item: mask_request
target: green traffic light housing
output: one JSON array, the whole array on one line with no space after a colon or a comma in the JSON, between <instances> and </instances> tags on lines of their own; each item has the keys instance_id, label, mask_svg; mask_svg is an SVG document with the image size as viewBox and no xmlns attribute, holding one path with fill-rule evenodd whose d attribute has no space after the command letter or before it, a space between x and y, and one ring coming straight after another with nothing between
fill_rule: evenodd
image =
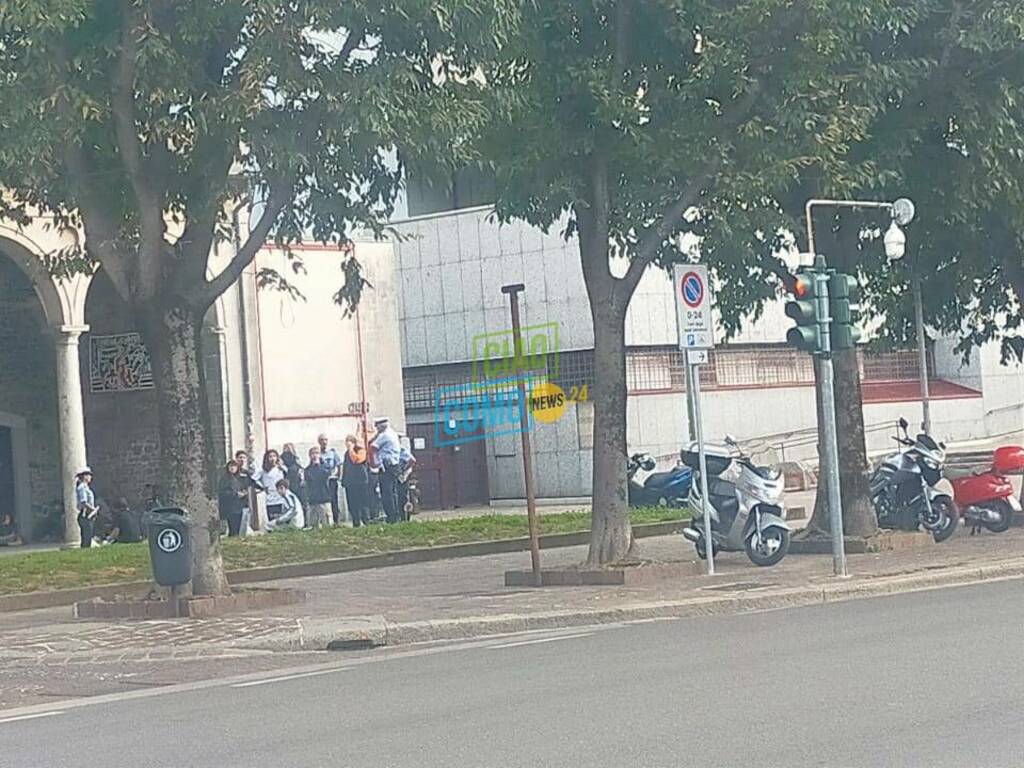
<instances>
[{"instance_id":1,"label":"green traffic light housing","mask_svg":"<svg viewBox=\"0 0 1024 768\"><path fill-rule=\"evenodd\" d=\"M859 320L858 311L860 300L860 287L856 278L852 275L837 272L829 277L829 299L832 321L831 330L832 349L852 349L861 338L861 332L856 326Z\"/></svg>"},{"instance_id":2,"label":"green traffic light housing","mask_svg":"<svg viewBox=\"0 0 1024 768\"><path fill-rule=\"evenodd\" d=\"M815 354L821 351L816 295L815 275L813 271L804 271L795 275L792 293L795 298L785 304L785 314L796 322L796 326L787 332L787 343L797 349Z\"/></svg>"}]
</instances>

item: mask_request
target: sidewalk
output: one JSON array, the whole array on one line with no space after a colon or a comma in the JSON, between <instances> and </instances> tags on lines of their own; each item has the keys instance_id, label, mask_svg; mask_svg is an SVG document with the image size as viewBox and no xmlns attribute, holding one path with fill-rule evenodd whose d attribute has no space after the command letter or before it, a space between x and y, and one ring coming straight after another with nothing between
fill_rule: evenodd
<instances>
[{"instance_id":1,"label":"sidewalk","mask_svg":"<svg viewBox=\"0 0 1024 768\"><path fill-rule=\"evenodd\" d=\"M1016 528L1005 534L972 536L962 530L950 543L894 552L849 556L850 580L835 580L830 556L789 556L775 568L755 568L740 552L720 555L717 576L709 579L694 566L682 569L685 575L642 587L505 588L502 581L505 570L529 568L529 553L512 553L425 563L263 584L307 591L308 602L262 614L243 614L208 620L124 622L75 622L67 607L4 614L0 636L0 708L147 686L154 686L329 660L331 655L319 653L331 643L366 640L391 646L421 641L455 639L544 628L760 610L998 578L1024 576L1024 529ZM638 555L659 562L693 563L693 548L677 535L640 540ZM544 566L580 564L587 554L583 546L541 552Z\"/></svg>"}]
</instances>

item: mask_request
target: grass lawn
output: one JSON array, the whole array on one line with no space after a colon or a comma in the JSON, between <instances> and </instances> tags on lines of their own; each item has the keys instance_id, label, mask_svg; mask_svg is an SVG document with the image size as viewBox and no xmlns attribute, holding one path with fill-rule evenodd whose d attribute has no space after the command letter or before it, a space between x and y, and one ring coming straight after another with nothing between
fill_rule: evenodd
<instances>
[{"instance_id":1,"label":"grass lawn","mask_svg":"<svg viewBox=\"0 0 1024 768\"><path fill-rule=\"evenodd\" d=\"M436 521L413 521L392 526L378 525L357 529L344 527L317 531L288 531L265 536L223 539L225 566L231 570L288 563L305 562L451 544L522 537L528 534L526 515L488 515L477 517ZM0 595L147 580L151 575L147 544L115 545L83 550L33 552L0 558ZM589 510L540 515L541 533L546 534L585 530L589 528ZM656 508L632 510L631 519L635 525L676 520L688 515L685 510Z\"/></svg>"}]
</instances>

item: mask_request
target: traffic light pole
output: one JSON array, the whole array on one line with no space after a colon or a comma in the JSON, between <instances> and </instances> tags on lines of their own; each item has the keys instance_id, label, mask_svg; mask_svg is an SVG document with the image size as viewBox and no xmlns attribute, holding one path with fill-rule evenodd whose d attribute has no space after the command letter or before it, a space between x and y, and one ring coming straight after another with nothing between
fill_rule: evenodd
<instances>
[{"instance_id":1,"label":"traffic light pole","mask_svg":"<svg viewBox=\"0 0 1024 768\"><path fill-rule=\"evenodd\" d=\"M824 257L815 254L815 269L814 278L816 283L815 300L818 304L817 311L820 346L820 374L824 417L823 421L826 485L833 553L834 575L843 577L847 576L840 482L833 365L830 327L831 323L829 304L829 280Z\"/></svg>"}]
</instances>

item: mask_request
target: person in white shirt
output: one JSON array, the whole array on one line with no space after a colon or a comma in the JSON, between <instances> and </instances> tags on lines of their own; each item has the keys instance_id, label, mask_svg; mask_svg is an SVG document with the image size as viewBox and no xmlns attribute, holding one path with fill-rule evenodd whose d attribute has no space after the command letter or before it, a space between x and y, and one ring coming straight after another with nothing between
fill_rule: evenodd
<instances>
[{"instance_id":1,"label":"person in white shirt","mask_svg":"<svg viewBox=\"0 0 1024 768\"><path fill-rule=\"evenodd\" d=\"M262 466L255 474L253 479L258 489L266 493L266 505L268 518L272 520L280 515L283 510L283 501L276 489L278 482L286 477L278 452L271 448L265 453Z\"/></svg>"},{"instance_id":2,"label":"person in white shirt","mask_svg":"<svg viewBox=\"0 0 1024 768\"><path fill-rule=\"evenodd\" d=\"M282 500L282 512L274 519L269 521L267 525L268 532L289 528L302 529L305 523L304 512L302 505L295 493L290 490L288 480L282 479L277 482L276 487L277 494Z\"/></svg>"}]
</instances>

